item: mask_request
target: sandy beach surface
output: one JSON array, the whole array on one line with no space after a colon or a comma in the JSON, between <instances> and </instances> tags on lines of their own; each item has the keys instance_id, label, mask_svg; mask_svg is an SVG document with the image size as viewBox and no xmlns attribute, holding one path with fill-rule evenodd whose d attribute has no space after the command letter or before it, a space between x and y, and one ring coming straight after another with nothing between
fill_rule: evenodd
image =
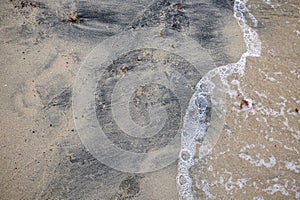
<instances>
[{"instance_id":1,"label":"sandy beach surface","mask_svg":"<svg viewBox=\"0 0 300 200\"><path fill-rule=\"evenodd\" d=\"M160 28L154 37L167 38L174 33L178 42L184 41L179 34L192 39L202 48L203 55L209 55L209 59L201 64L214 63L209 69L236 62L246 50L242 32L233 15L233 1L189 1L177 2L162 0L157 1L135 0L122 2L114 0L88 1L34 1L4 0L0 9L0 21L1 65L0 90L1 146L0 199L87 199L120 200L131 199L154 200L171 200L179 199L176 177L178 172L176 159L167 165L145 173L133 173L117 169L96 158L99 153L89 150L83 141L82 132L75 124L80 116L74 116L74 108L71 103L74 98L74 85L80 68L95 47L124 32ZM191 168L190 173L193 180L193 196L198 199L300 199L300 159L299 155L300 121L300 67L300 41L300 3L296 0L261 1L257 0L250 0L247 5L250 11L258 20L256 30L262 43L262 57L248 57L244 76L232 75L229 79L230 87L226 99L227 110L222 132L213 152ZM141 49L115 58L109 65L99 66L100 80L97 84L95 113L106 135L118 148L137 153L147 153L160 149L181 132L184 113L195 86L205 73L195 69L192 64L194 61L185 60L184 54L166 53L165 51ZM138 127L143 127L150 123L152 119L158 119L168 125L158 131L158 135L150 138L138 138L126 135L132 127L123 125L126 129L118 128L122 123L117 121L113 116L115 102L111 100L118 81L135 73L155 79L155 73L165 65L169 65L160 71L173 81L170 87L164 87L160 84L142 85L132 90L128 106L130 116ZM160 106L168 110L166 121L152 117L151 111L160 112ZM149 156L150 164L144 163L145 169L158 165L164 158L156 160ZM179 66L183 67L178 76L171 76L174 68L181 70ZM171 43L168 48L177 50L182 48ZM188 87L184 87L181 76L185 77ZM136 41L133 46L139 47L140 43ZM161 45L158 41L152 45ZM109 154L105 156L113 161ZM119 99L126 95L121 93ZM176 146L180 150L180 143Z\"/></svg>"},{"instance_id":2,"label":"sandy beach surface","mask_svg":"<svg viewBox=\"0 0 300 200\"><path fill-rule=\"evenodd\" d=\"M245 76L241 77L231 76L230 81L232 90L228 96L228 110L223 131L211 155L202 160L192 171L195 177L194 182L195 197L203 199L300 199L299 174L299 133L300 128L299 109L299 98L300 94L298 89L300 84L299 75L299 11L300 5L298 1L255 1L248 2L249 11L258 19L258 26L257 30L262 44L262 57L248 58Z\"/></svg>"}]
</instances>

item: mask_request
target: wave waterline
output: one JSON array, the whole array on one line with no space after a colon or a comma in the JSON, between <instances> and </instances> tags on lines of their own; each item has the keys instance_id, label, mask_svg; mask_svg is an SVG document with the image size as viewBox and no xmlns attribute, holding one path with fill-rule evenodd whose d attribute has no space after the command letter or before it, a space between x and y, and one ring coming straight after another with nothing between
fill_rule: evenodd
<instances>
[{"instance_id":1,"label":"wave waterline","mask_svg":"<svg viewBox=\"0 0 300 200\"><path fill-rule=\"evenodd\" d=\"M246 64L246 60L248 56L255 57L259 57L261 54L261 42L256 31L248 25L247 19L248 17L256 28L257 24L257 19L251 14L246 6L248 0L235 0L234 5L234 16L242 30L244 35L244 40L246 45L247 51L243 54L238 62L219 67L214 69L209 72L201 79L197 85L196 90L190 101L189 106L184 119L184 124L181 136L181 151L179 157L177 182L180 195L182 199L190 200L194 199L192 188L192 179L189 174L189 170L196 162L210 153L217 142L220 132L222 119L224 120L226 110L225 106L224 93L229 90L228 78L230 75L235 74L244 75ZM212 124L212 126L208 123L209 113L210 108L216 114L216 124ZM201 148L197 149L197 145L201 144ZM197 151L199 158L195 155ZM213 110L215 106L217 109ZM217 116L219 113L221 117ZM219 127L212 127L215 125Z\"/></svg>"}]
</instances>

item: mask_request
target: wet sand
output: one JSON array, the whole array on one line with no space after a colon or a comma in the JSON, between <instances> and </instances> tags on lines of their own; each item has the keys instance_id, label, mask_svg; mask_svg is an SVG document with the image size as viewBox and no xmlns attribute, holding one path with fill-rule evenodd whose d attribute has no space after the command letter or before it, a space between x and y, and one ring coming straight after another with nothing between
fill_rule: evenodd
<instances>
[{"instance_id":1,"label":"wet sand","mask_svg":"<svg viewBox=\"0 0 300 200\"><path fill-rule=\"evenodd\" d=\"M300 128L299 101L300 94L298 89L300 84L299 75L299 32L299 20L300 4L296 1L273 1L269 4L262 1L253 0L248 3L251 13L258 19L258 26L257 31L262 43L262 57L248 58L245 75L244 77L231 76L230 81L232 90L228 95L228 110L223 131L211 155L202 160L193 170L195 197L203 199L300 199L299 174L299 133Z\"/></svg>"},{"instance_id":2,"label":"wet sand","mask_svg":"<svg viewBox=\"0 0 300 200\"><path fill-rule=\"evenodd\" d=\"M217 66L236 61L240 56L240 51L225 52L227 48L231 49L242 41L242 35L237 25L233 23L232 8L229 2L190 2L182 8L173 5L167 1L162 1L158 4L146 1L129 1L120 5L120 1L82 2L65 1L60 3L47 1L32 2L26 1L4 1L1 10L1 139L1 199L150 199L179 199L176 183L177 167L176 159L170 166L151 173L139 174L124 173L111 168L98 161L86 148L82 143L75 125L72 113L72 96L73 84L81 64L95 46L104 40L125 30L162 25L173 30L187 34L199 42L210 54ZM137 123L147 123L147 109L143 107L135 113L135 120L145 116L146 121ZM113 138L126 148L124 141ZM174 113L179 120L184 113ZM157 148L160 140L152 141ZM161 15L165 18L160 22Z\"/></svg>"},{"instance_id":3,"label":"wet sand","mask_svg":"<svg viewBox=\"0 0 300 200\"><path fill-rule=\"evenodd\" d=\"M121 6L119 1L83 2L39 2L5 1L1 9L1 76L0 80L1 96L1 184L0 189L1 199L142 199L146 200L179 199L176 182L177 162L158 171L142 174L135 174L120 172L101 163L88 151L79 138L72 114L72 95L73 85L81 63L97 44L110 37L130 28L141 28L141 26L157 26L159 19L156 15L162 10L177 17L179 10L172 11L169 6L155 7L159 11L149 10L150 3L146 1L131 1ZM195 167L194 179L213 181L223 176L224 182L210 187L210 192L218 199L252 199L255 193L266 198L294 198L296 194L293 190L299 191L299 168L293 171L286 168L286 161L294 163L299 166L299 115L296 109L299 104L299 93L296 88L299 84L299 53L297 28L299 11L296 0L273 10L271 6L262 2L250 1L251 11L259 21L258 32L263 45L262 57L248 59L245 77L231 77L239 80L242 94L228 99L228 111L223 133L210 158L201 165L201 170ZM186 33L200 44L208 51L217 66L237 61L245 50L241 32L235 21L230 3L215 1L183 3L183 8L189 17L189 28L185 17L180 16L179 24L165 20L165 24L168 28L173 27L176 31ZM271 196L264 189L276 183L284 185L290 196L282 196L280 191ZM254 167L256 160L265 159L265 163L270 163L269 158L273 155L276 159L276 164L270 168L264 166ZM240 102L246 98L251 98L254 102L251 109L240 110ZM68 23L68 14L77 11L81 23ZM244 188L239 188L237 179L247 178ZM254 162L244 160L240 155L250 155ZM226 182L233 185L228 192L223 189ZM147 116L142 108L135 117ZM199 196L205 196L199 189L195 188ZM239 150L249 144L244 153ZM288 118L288 128L284 123ZM256 182L258 189L252 185ZM283 36L287 31L289 36ZM261 154L256 158L257 153Z\"/></svg>"}]
</instances>

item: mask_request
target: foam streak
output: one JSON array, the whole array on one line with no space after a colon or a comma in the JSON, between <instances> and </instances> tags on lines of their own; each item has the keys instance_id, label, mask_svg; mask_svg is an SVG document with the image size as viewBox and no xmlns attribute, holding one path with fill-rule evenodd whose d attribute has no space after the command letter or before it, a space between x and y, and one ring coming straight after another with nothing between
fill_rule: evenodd
<instances>
[{"instance_id":1,"label":"foam streak","mask_svg":"<svg viewBox=\"0 0 300 200\"><path fill-rule=\"evenodd\" d=\"M199 154L198 160L202 158L210 153L217 142L219 135L222 126L220 125L219 129L214 128L214 131L210 132L210 128L207 122L207 114L209 110L214 107L219 107L216 111L222 111L221 116L225 116L225 105L223 96L217 92L221 90L220 87L229 88L227 81L228 76L235 73L239 74L243 77L246 64L246 58L249 56L258 57L261 53L261 44L257 32L250 27L247 23L246 15L250 17L249 18L256 27L257 21L253 15L251 14L246 6L247 0L235 0L234 7L234 15L244 34L244 39L247 49L247 51L243 54L238 62L219 67L208 72L200 81L197 85L196 91L190 101L189 107L186 113L181 138L181 150L179 158L177 181L181 198L187 200L194 200L192 188L192 179L189 174L189 170L196 162L197 154L196 156L197 145L201 144L201 146L198 150ZM221 123L222 118L218 119ZM211 98L211 102L207 101Z\"/></svg>"}]
</instances>

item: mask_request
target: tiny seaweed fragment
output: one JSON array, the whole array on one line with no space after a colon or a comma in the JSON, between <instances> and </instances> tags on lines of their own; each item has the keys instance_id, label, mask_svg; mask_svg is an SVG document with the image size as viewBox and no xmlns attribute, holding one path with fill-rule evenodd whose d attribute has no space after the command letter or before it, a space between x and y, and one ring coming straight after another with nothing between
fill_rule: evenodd
<instances>
[{"instance_id":1,"label":"tiny seaweed fragment","mask_svg":"<svg viewBox=\"0 0 300 200\"><path fill-rule=\"evenodd\" d=\"M128 71L127 67L123 66L121 69L121 70L123 73L127 73L127 69Z\"/></svg>"},{"instance_id":2,"label":"tiny seaweed fragment","mask_svg":"<svg viewBox=\"0 0 300 200\"><path fill-rule=\"evenodd\" d=\"M159 36L162 37L164 34L162 30L159 32Z\"/></svg>"},{"instance_id":3,"label":"tiny seaweed fragment","mask_svg":"<svg viewBox=\"0 0 300 200\"><path fill-rule=\"evenodd\" d=\"M181 12L183 11L183 6L179 5L181 6L178 6L177 10Z\"/></svg>"},{"instance_id":4,"label":"tiny seaweed fragment","mask_svg":"<svg viewBox=\"0 0 300 200\"><path fill-rule=\"evenodd\" d=\"M79 23L80 21L80 19L78 17L78 13L77 12L73 12L69 14L68 13L68 18L64 21L69 24L75 23Z\"/></svg>"},{"instance_id":5,"label":"tiny seaweed fragment","mask_svg":"<svg viewBox=\"0 0 300 200\"><path fill-rule=\"evenodd\" d=\"M243 109L244 106L249 107L249 102L248 101L243 99L240 104L240 109Z\"/></svg>"}]
</instances>

